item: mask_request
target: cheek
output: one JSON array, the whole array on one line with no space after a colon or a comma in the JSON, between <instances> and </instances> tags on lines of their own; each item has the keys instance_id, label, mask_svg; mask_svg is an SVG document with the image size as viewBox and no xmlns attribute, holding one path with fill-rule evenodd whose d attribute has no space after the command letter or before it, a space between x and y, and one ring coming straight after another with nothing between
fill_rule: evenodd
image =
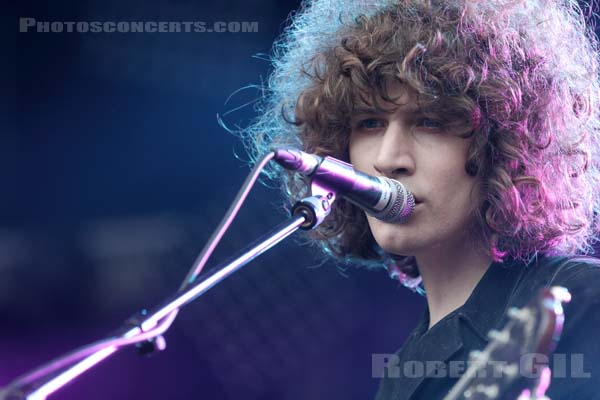
<instances>
[{"instance_id":1,"label":"cheek","mask_svg":"<svg viewBox=\"0 0 600 400\"><path fill-rule=\"evenodd\" d=\"M473 178L466 176L460 179L448 179L438 192L434 197L429 212L428 219L432 222L436 222L442 227L448 230L456 232L463 230L463 228L471 225L470 223L473 219L474 212L478 204L478 186Z\"/></svg>"},{"instance_id":2,"label":"cheek","mask_svg":"<svg viewBox=\"0 0 600 400\"><path fill-rule=\"evenodd\" d=\"M478 179L467 174L465 167L465 151L446 152L446 157L430 158L431 162L427 166L427 171L421 177L428 182L423 182L428 190L425 197L429 200L428 213L441 221L457 223L464 220L466 216L471 214L478 203L479 195Z\"/></svg>"},{"instance_id":3,"label":"cheek","mask_svg":"<svg viewBox=\"0 0 600 400\"><path fill-rule=\"evenodd\" d=\"M369 166L368 161L373 159L371 153L374 147L373 138L366 135L361 135L351 134L349 139L348 150L349 158L349 162L355 166L360 169L364 169Z\"/></svg>"}]
</instances>

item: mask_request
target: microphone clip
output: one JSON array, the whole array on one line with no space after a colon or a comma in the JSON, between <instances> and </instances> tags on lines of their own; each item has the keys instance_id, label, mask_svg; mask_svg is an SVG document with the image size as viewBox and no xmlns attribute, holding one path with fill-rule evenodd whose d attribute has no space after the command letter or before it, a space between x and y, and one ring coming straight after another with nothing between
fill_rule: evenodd
<instances>
[{"instance_id":1,"label":"microphone clip","mask_svg":"<svg viewBox=\"0 0 600 400\"><path fill-rule=\"evenodd\" d=\"M321 224L331 211L331 206L336 196L330 191L326 196L319 195L315 195L304 198L294 204L291 211L292 216L301 216L305 218L305 222L299 228L305 230L310 230L314 229Z\"/></svg>"}]
</instances>

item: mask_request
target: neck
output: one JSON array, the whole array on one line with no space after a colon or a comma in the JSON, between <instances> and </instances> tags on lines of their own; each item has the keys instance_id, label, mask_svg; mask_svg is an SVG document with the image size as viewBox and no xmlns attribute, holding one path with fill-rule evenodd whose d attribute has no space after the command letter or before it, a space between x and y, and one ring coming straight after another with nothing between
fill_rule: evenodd
<instances>
[{"instance_id":1,"label":"neck","mask_svg":"<svg viewBox=\"0 0 600 400\"><path fill-rule=\"evenodd\" d=\"M417 255L416 259L426 292L430 317L429 329L447 315L464 304L492 262L492 258L474 246L466 244L461 246L454 246L450 249L431 249L424 255Z\"/></svg>"}]
</instances>

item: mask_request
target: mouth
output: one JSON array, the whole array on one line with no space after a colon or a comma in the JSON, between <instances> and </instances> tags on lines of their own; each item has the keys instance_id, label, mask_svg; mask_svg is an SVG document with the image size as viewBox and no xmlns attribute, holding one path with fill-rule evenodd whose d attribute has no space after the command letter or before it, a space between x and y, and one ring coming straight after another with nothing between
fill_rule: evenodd
<instances>
[{"instance_id":1,"label":"mouth","mask_svg":"<svg viewBox=\"0 0 600 400\"><path fill-rule=\"evenodd\" d=\"M423 202L423 200L419 198L415 197L414 198L415 203L414 208L417 209L415 208L420 208L420 206Z\"/></svg>"}]
</instances>

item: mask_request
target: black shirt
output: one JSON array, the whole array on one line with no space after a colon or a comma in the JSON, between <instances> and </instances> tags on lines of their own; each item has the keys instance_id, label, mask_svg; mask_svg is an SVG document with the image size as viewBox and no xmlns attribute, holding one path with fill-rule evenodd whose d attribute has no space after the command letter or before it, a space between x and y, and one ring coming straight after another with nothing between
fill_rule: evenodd
<instances>
[{"instance_id":1,"label":"black shirt","mask_svg":"<svg viewBox=\"0 0 600 400\"><path fill-rule=\"evenodd\" d=\"M449 314L428 330L429 314L427 309L417 326L397 353L397 368L387 368L375 400L441 400L458 380L472 350L482 350L488 343L487 333L493 329L500 330L508 322L507 310L512 307L524 307L541 288L557 285L566 287L572 295L571 302L564 305L565 323L560 341L549 364L553 372L551 385L546 394L551 400L600 400L600 260L588 257L575 258L536 256L528 263L517 261L502 263L492 263L464 305ZM443 372L435 368L436 364L444 363L447 367Z\"/></svg>"}]
</instances>

